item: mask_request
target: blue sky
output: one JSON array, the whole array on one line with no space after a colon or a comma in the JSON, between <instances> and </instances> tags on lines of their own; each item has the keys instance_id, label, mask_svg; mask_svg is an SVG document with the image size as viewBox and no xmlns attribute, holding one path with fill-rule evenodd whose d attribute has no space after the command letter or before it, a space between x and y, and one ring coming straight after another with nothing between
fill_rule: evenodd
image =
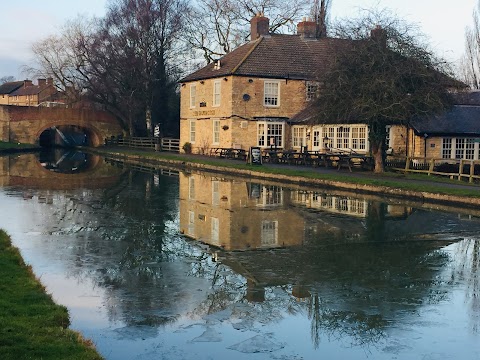
<instances>
[{"instance_id":1,"label":"blue sky","mask_svg":"<svg viewBox=\"0 0 480 360\"><path fill-rule=\"evenodd\" d=\"M78 14L103 16L107 0L84 0L80 1L68 0L23 0L21 1L10 1L3 4L0 14L0 77L11 75L21 80L24 76L20 71L21 66L29 63L32 57L30 49L32 43L58 31L67 20L75 18ZM459 59L463 52L465 27L471 25L473 12L478 0L332 0L331 18L342 17L350 17L358 15L359 9L377 7L390 9L404 19L418 24L423 32L428 36L433 47L437 53L452 61Z\"/></svg>"}]
</instances>

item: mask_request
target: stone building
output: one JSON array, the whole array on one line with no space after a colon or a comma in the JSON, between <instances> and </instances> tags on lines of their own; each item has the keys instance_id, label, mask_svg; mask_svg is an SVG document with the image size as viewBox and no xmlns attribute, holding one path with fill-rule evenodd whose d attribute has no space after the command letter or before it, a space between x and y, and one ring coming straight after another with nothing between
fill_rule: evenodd
<instances>
[{"instance_id":1,"label":"stone building","mask_svg":"<svg viewBox=\"0 0 480 360\"><path fill-rule=\"evenodd\" d=\"M181 81L180 144L191 142L194 152L201 153L212 147L230 147L247 149L252 146L287 148L299 148L306 143L306 130L292 130L288 120L303 109L315 97L318 87L318 74L324 73L334 59L336 53L349 46L350 40L327 38L315 39L316 27L315 22L305 20L298 24L296 35L268 34L268 18L258 15L251 20L251 41L228 54L219 60L189 75Z\"/></svg>"},{"instance_id":2,"label":"stone building","mask_svg":"<svg viewBox=\"0 0 480 360\"><path fill-rule=\"evenodd\" d=\"M258 14L251 21L251 40L220 59L193 73L181 80L180 145L191 142L193 153L208 153L211 148L234 148L247 150L253 146L264 148L273 147L300 151L306 145L308 150L321 151L326 149L364 154L370 153L367 124L335 123L313 124L309 120L315 115L309 105L316 96L322 78L338 54L352 46L352 40L329 38L316 38L316 23L308 20L299 22L296 35L269 34L269 19ZM460 101L450 112L436 117L412 120L411 126L390 126L387 130L387 153L395 155L480 160L480 100L473 104L464 104ZM371 31L374 38L381 29L377 28Z\"/></svg>"}]
</instances>

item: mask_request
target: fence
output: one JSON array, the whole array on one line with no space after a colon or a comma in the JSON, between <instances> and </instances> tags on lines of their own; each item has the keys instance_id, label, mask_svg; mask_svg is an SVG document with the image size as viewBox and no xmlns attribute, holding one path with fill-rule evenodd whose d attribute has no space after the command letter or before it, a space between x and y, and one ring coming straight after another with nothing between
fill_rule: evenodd
<instances>
[{"instance_id":1,"label":"fence","mask_svg":"<svg viewBox=\"0 0 480 360\"><path fill-rule=\"evenodd\" d=\"M105 145L110 145L123 146L137 148L146 148L153 149L161 151L179 152L179 143L180 143L179 139L167 138L143 137L113 137L109 139L105 139Z\"/></svg>"},{"instance_id":2,"label":"fence","mask_svg":"<svg viewBox=\"0 0 480 360\"><path fill-rule=\"evenodd\" d=\"M480 178L480 160L450 159L429 158L417 157L387 157L386 166L394 170L413 173L421 173L429 175L449 176L452 179L456 178L459 180L467 179L471 183Z\"/></svg>"}]
</instances>

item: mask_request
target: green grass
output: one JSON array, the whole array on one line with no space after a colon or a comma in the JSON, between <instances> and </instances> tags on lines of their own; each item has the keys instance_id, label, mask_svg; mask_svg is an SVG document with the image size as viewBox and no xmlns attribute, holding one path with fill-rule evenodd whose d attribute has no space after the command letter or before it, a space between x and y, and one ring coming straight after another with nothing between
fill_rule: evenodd
<instances>
[{"instance_id":1,"label":"green grass","mask_svg":"<svg viewBox=\"0 0 480 360\"><path fill-rule=\"evenodd\" d=\"M15 143L10 142L6 142L0 141L0 150L20 149L27 149L34 148L35 146L31 144Z\"/></svg>"},{"instance_id":2,"label":"green grass","mask_svg":"<svg viewBox=\"0 0 480 360\"><path fill-rule=\"evenodd\" d=\"M121 153L127 155L138 156L147 159L170 160L223 167L227 169L236 169L253 170L257 172L274 175L297 176L303 177L308 183L308 179L323 180L330 182L340 182L361 185L365 185L385 187L403 190L413 192L426 192L447 195L480 198L480 186L474 185L443 177L431 176L419 174L407 174L392 172L386 172L383 174L373 174L372 172L360 171L356 172L358 176L344 175L340 172L335 172L323 173L305 168L294 169L288 168L250 165L243 162L231 160L220 160L212 161L205 157L201 157L164 153L127 149L121 149L109 150L108 148L100 150L100 152L106 152ZM460 188L454 186L459 184L465 186Z\"/></svg>"},{"instance_id":3,"label":"green grass","mask_svg":"<svg viewBox=\"0 0 480 360\"><path fill-rule=\"evenodd\" d=\"M101 359L101 357L95 350L90 342L82 338L80 334L67 328L69 324L69 316L66 308L55 304L43 287L33 274L30 267L25 265L18 250L11 245L10 239L4 231L0 230L0 292L0 360L15 359Z\"/></svg>"}]
</instances>

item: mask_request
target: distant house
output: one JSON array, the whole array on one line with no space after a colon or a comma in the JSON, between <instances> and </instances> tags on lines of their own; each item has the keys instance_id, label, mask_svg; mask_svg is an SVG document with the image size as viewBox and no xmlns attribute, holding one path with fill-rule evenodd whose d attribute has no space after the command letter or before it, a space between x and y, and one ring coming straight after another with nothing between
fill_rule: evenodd
<instances>
[{"instance_id":1,"label":"distant house","mask_svg":"<svg viewBox=\"0 0 480 360\"><path fill-rule=\"evenodd\" d=\"M8 105L9 103L9 95L24 85L24 81L16 81L14 82L8 82L1 85L0 86L0 105Z\"/></svg>"},{"instance_id":2,"label":"distant house","mask_svg":"<svg viewBox=\"0 0 480 360\"><path fill-rule=\"evenodd\" d=\"M211 148L215 147L247 149L252 146L299 150L305 145L310 150L332 149L360 153L370 153L367 124L337 123L312 121L315 116L314 110L310 105L317 95L322 77L328 70L339 54L354 45L352 40L329 38L316 38L316 22L305 20L299 23L295 35L268 34L269 20L262 16L255 16L251 21L251 41L212 63L181 79L180 145L190 142L195 153L206 153ZM389 126L386 147L391 154L423 157L480 159L480 102L465 94L463 100L457 99L458 104L450 111L442 115L419 119L412 119L411 126ZM376 36L380 28L372 30L372 37Z\"/></svg>"},{"instance_id":3,"label":"distant house","mask_svg":"<svg viewBox=\"0 0 480 360\"><path fill-rule=\"evenodd\" d=\"M51 101L55 99L57 91L53 83L52 77L47 79L38 79L38 84L35 86L31 80L18 81L6 83L0 86L0 104L6 105L25 106L37 106L44 102Z\"/></svg>"}]
</instances>

